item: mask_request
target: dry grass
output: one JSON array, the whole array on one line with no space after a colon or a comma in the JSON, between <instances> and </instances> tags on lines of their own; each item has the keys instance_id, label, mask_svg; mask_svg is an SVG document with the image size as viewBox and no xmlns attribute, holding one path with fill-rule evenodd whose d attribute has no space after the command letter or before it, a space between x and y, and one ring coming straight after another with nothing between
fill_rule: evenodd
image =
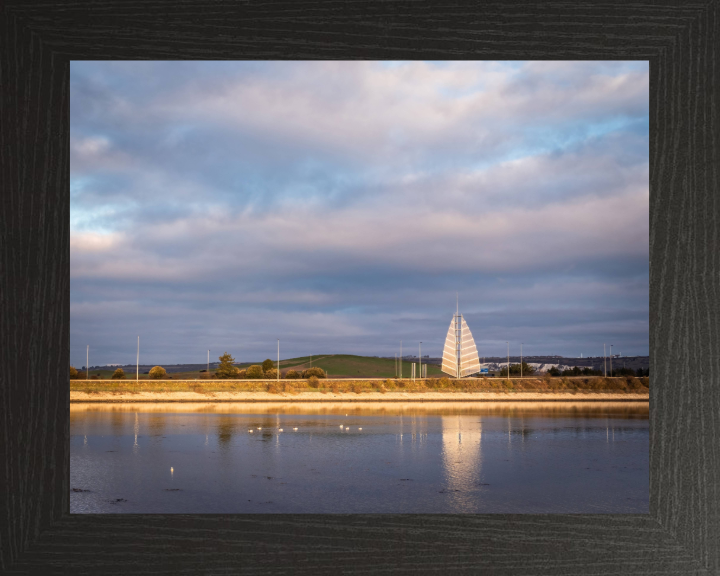
<instances>
[{"instance_id":1,"label":"dry grass","mask_svg":"<svg viewBox=\"0 0 720 576\"><path fill-rule=\"evenodd\" d=\"M361 394L371 392L396 392L413 393L436 392L548 392L594 393L600 392L648 394L649 390L649 377L633 377L611 378L596 377L576 378L559 377L555 378L520 379L480 378L459 380L443 377L412 381L391 379L379 380L352 380L328 381L320 379L311 383L306 380L281 380L277 382L238 380L205 380L200 381L162 380L151 381L115 380L70 380L70 390L92 394L99 393L181 392L190 391L207 395L220 392L260 392L297 394L306 391Z\"/></svg>"}]
</instances>

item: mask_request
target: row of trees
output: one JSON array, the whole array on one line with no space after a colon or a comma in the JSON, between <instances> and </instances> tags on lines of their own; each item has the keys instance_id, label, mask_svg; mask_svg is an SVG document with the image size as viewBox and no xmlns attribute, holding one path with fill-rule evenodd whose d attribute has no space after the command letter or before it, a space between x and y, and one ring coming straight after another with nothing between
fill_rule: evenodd
<instances>
[{"instance_id":1,"label":"row of trees","mask_svg":"<svg viewBox=\"0 0 720 576\"><path fill-rule=\"evenodd\" d=\"M219 379L275 379L279 376L272 360L267 359L260 365L251 365L244 371L234 365L235 359L227 352L219 357L220 363L212 377ZM318 367L314 367L302 371L290 370L280 377L288 379L307 379L312 377L321 378L327 378L325 371ZM151 379L163 379L167 377L167 371L162 366L154 366L148 373ZM70 379L85 379L88 375L70 366ZM125 374L123 368L117 368L111 377L113 379L125 379ZM93 376L94 380L100 376Z\"/></svg>"},{"instance_id":2,"label":"row of trees","mask_svg":"<svg viewBox=\"0 0 720 576\"><path fill-rule=\"evenodd\" d=\"M227 352L219 357L220 363L213 377L220 379L278 379L278 372L272 360L267 358L261 365L251 365L247 369L243 370L234 365L235 359ZM284 375L280 375L281 378L291 379L308 378L314 376L318 378L326 378L326 373L320 368L314 367L299 372L295 370L289 370Z\"/></svg>"},{"instance_id":3,"label":"row of trees","mask_svg":"<svg viewBox=\"0 0 720 576\"><path fill-rule=\"evenodd\" d=\"M595 370L589 367L580 368L576 366L571 369L560 371L557 367L553 366L546 372L552 376L602 376L603 372L599 370Z\"/></svg>"},{"instance_id":4,"label":"row of trees","mask_svg":"<svg viewBox=\"0 0 720 576\"><path fill-rule=\"evenodd\" d=\"M150 378L161 379L166 377L166 373L165 369L159 366L154 366L149 372ZM87 372L81 372L72 366L70 366L69 377L71 380L78 379L87 379ZM112 379L125 379L125 373L122 368L117 368L111 376ZM99 374L92 377L92 379L99 379L100 375Z\"/></svg>"},{"instance_id":5,"label":"row of trees","mask_svg":"<svg viewBox=\"0 0 720 576\"><path fill-rule=\"evenodd\" d=\"M604 376L603 370L596 370L589 367L582 368L577 366L560 371L557 367L553 366L546 373L552 376ZM638 377L649 376L649 369L638 368L636 371L630 368L613 368L612 375L608 370L608 376L636 376ZM510 364L510 376L530 376L536 373L535 369L523 361L522 364L522 373L520 364ZM504 377L508 377L508 369L506 365L500 370L499 375Z\"/></svg>"},{"instance_id":6,"label":"row of trees","mask_svg":"<svg viewBox=\"0 0 720 576\"><path fill-rule=\"evenodd\" d=\"M582 368L576 366L571 369L568 369L561 371L556 367L553 366L546 372L552 376L604 376L604 370L595 370L588 367ZM611 372L608 370L608 376L636 376L638 377L649 376L649 369L638 368L637 370L622 367L624 368L614 368Z\"/></svg>"},{"instance_id":7,"label":"row of trees","mask_svg":"<svg viewBox=\"0 0 720 576\"><path fill-rule=\"evenodd\" d=\"M528 376L535 374L535 369L527 364L527 362L523 361L522 364L511 364L509 368L511 376L516 375L521 376L519 375ZM500 370L500 376L508 376L508 367L506 366Z\"/></svg>"}]
</instances>

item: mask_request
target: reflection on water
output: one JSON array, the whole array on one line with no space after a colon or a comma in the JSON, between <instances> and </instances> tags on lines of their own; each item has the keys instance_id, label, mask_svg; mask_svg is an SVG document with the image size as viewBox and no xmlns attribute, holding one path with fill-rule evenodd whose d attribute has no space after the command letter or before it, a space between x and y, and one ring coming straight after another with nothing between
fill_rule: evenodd
<instances>
[{"instance_id":1,"label":"reflection on water","mask_svg":"<svg viewBox=\"0 0 720 576\"><path fill-rule=\"evenodd\" d=\"M463 510L468 509L473 504L470 500L474 497L473 488L481 484L478 479L482 476L481 459L482 419L474 424L459 416L442 416L443 465L446 481L446 489L454 509Z\"/></svg>"},{"instance_id":2,"label":"reflection on water","mask_svg":"<svg viewBox=\"0 0 720 576\"><path fill-rule=\"evenodd\" d=\"M71 513L119 512L248 513L369 513L376 512L440 513L649 512L648 403L522 403L518 404L408 403L383 404L239 403L71 405Z\"/></svg>"}]
</instances>

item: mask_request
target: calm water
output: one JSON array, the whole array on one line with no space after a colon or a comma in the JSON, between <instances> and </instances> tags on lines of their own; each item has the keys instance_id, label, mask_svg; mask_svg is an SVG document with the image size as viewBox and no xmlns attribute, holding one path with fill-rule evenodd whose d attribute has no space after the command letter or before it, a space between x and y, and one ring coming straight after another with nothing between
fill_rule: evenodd
<instances>
[{"instance_id":1,"label":"calm water","mask_svg":"<svg viewBox=\"0 0 720 576\"><path fill-rule=\"evenodd\" d=\"M152 404L118 405L72 404L71 409L71 513L649 513L649 412L647 403L559 404L277 404L262 404Z\"/></svg>"}]
</instances>

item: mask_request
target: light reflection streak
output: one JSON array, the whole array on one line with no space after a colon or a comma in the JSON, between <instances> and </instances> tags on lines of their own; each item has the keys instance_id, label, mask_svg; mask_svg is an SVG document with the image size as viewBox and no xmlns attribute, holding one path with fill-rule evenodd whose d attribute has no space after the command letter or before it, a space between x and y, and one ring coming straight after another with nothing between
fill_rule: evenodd
<instances>
[{"instance_id":1,"label":"light reflection streak","mask_svg":"<svg viewBox=\"0 0 720 576\"><path fill-rule=\"evenodd\" d=\"M442 462L444 474L446 496L450 499L456 512L470 511L477 503L476 485L481 477L482 458L481 453L482 429L482 421L460 416L442 416Z\"/></svg>"},{"instance_id":2,"label":"light reflection streak","mask_svg":"<svg viewBox=\"0 0 720 576\"><path fill-rule=\"evenodd\" d=\"M135 414L134 431L134 438L133 453L137 453L139 448L138 443L139 423L139 419L137 411Z\"/></svg>"}]
</instances>

